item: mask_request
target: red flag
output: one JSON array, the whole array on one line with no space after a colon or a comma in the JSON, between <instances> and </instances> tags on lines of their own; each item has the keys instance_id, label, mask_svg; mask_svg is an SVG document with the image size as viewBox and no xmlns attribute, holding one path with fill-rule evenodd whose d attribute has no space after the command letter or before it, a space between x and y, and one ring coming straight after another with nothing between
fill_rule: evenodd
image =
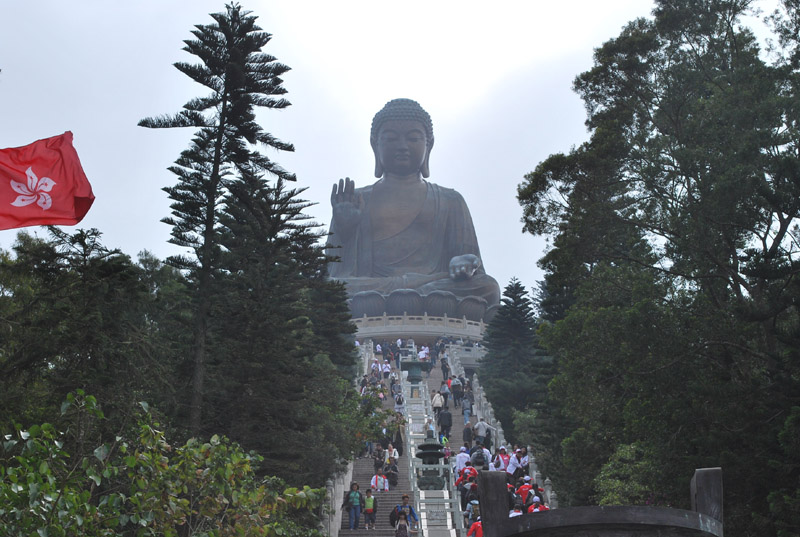
<instances>
[{"instance_id":1,"label":"red flag","mask_svg":"<svg viewBox=\"0 0 800 537\"><path fill-rule=\"evenodd\" d=\"M37 225L74 225L81 221L95 200L92 190L72 143L73 135L68 131L61 135L40 140L23 147L0 149L0 230Z\"/></svg>"}]
</instances>

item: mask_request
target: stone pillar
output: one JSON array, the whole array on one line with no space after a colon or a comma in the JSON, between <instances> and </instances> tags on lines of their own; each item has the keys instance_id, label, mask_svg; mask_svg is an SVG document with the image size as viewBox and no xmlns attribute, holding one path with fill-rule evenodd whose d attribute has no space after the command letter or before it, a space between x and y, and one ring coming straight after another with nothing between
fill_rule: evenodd
<instances>
[{"instance_id":1,"label":"stone pillar","mask_svg":"<svg viewBox=\"0 0 800 537\"><path fill-rule=\"evenodd\" d=\"M335 492L333 480L327 479L325 485L326 485L328 504L326 509L321 518L324 521L323 526L323 532L330 537L331 534L333 514L335 511L335 500L334 496Z\"/></svg>"},{"instance_id":2,"label":"stone pillar","mask_svg":"<svg viewBox=\"0 0 800 537\"><path fill-rule=\"evenodd\" d=\"M508 492L505 472L480 471L478 479L480 494L480 508L483 532L485 537L499 537L500 525L504 521L508 520Z\"/></svg>"},{"instance_id":3,"label":"stone pillar","mask_svg":"<svg viewBox=\"0 0 800 537\"><path fill-rule=\"evenodd\" d=\"M723 492L722 469L718 467L712 468L697 469L691 481L690 487L691 503L692 510L709 516L723 523Z\"/></svg>"}]
</instances>

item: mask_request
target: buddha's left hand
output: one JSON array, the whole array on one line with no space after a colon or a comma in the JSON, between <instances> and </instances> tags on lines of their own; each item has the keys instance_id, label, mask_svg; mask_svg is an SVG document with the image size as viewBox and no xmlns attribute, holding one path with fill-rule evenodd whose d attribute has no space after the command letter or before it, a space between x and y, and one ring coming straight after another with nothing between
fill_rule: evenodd
<instances>
[{"instance_id":1,"label":"buddha's left hand","mask_svg":"<svg viewBox=\"0 0 800 537\"><path fill-rule=\"evenodd\" d=\"M481 266L481 260L475 254L463 254L465 255L456 256L451 259L449 263L449 275L451 279L456 280L470 279Z\"/></svg>"}]
</instances>

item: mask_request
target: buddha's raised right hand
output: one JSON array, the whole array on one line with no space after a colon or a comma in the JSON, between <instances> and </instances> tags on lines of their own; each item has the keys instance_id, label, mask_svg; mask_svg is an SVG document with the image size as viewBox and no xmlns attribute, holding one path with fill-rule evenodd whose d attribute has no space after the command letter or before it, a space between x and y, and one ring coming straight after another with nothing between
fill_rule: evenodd
<instances>
[{"instance_id":1,"label":"buddha's raised right hand","mask_svg":"<svg viewBox=\"0 0 800 537\"><path fill-rule=\"evenodd\" d=\"M333 213L333 220L337 225L337 230L344 234L348 234L352 232L361 220L364 201L361 194L356 194L354 181L348 178L338 180L338 184L334 183L331 196L331 202Z\"/></svg>"}]
</instances>

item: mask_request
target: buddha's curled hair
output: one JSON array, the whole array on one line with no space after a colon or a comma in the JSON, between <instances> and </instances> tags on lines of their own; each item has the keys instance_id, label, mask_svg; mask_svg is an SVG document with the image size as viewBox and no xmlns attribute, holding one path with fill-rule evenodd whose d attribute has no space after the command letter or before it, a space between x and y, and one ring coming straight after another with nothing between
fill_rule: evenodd
<instances>
[{"instance_id":1,"label":"buddha's curled hair","mask_svg":"<svg viewBox=\"0 0 800 537\"><path fill-rule=\"evenodd\" d=\"M396 120L412 120L419 121L423 126L426 132L427 144L429 148L433 146L433 130L431 117L416 101L405 98L399 98L389 101L374 117L372 123L370 138L373 146L377 140L378 133L382 124L387 121Z\"/></svg>"}]
</instances>

